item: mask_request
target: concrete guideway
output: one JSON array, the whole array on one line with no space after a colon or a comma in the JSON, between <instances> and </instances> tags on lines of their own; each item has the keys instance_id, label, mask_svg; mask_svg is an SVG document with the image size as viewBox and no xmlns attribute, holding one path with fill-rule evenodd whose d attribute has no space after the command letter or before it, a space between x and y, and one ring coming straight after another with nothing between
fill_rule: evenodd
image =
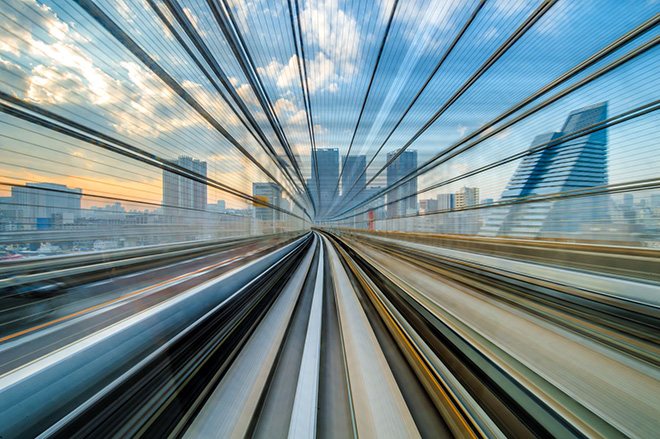
<instances>
[{"instance_id":1,"label":"concrete guideway","mask_svg":"<svg viewBox=\"0 0 660 439\"><path fill-rule=\"evenodd\" d=\"M601 307L577 306L602 297L573 285L570 272L562 284L534 277L524 269L508 271L449 255L420 244L341 237L325 232L313 232L296 241L237 261L226 271L204 270L214 258L227 258L228 254L204 255L182 265L181 270L196 268L190 280L179 281L176 274L163 290L144 295L145 307L79 340L71 340L55 352L37 356L28 365L8 368L0 378L2 433L8 437L77 438L81 437L290 438L409 438L602 437L648 437L657 427L653 412L660 403L660 371L653 361L652 312L633 314L640 303L617 302L617 296L603 296ZM0 352L12 352L70 330L98 316L111 317L134 302L128 299L67 322L59 322L0 345ZM37 421L29 426L17 419L19 410ZM621 404L638 407L634 414L620 410ZM59 406L51 405L53 391L58 393ZM160 347L149 343L157 338L165 341Z\"/></svg>"},{"instance_id":2,"label":"concrete guideway","mask_svg":"<svg viewBox=\"0 0 660 439\"><path fill-rule=\"evenodd\" d=\"M366 316L353 292L352 287L336 252L331 249L329 255L332 268L347 365L355 420L358 435L366 437L397 438L405 437L410 438L420 437L411 415L406 405L369 324Z\"/></svg>"},{"instance_id":3,"label":"concrete guideway","mask_svg":"<svg viewBox=\"0 0 660 439\"><path fill-rule=\"evenodd\" d=\"M571 332L562 327L498 301L477 290L472 290L406 261L360 245L359 250L377 269L410 294L422 305L441 320L452 326L487 356L495 361L525 387L535 392L555 411L590 437L614 437L624 434L630 437L647 437L659 428L655 414L660 402L657 398L659 392L660 372L655 368L617 350ZM620 410L622 406L637 407L635 414Z\"/></svg>"}]
</instances>

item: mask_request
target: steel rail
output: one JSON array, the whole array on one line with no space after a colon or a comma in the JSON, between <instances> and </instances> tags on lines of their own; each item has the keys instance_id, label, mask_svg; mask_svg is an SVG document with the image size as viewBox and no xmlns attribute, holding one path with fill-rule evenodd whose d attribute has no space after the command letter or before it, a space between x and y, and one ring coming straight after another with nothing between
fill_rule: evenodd
<instances>
[{"instance_id":1,"label":"steel rail","mask_svg":"<svg viewBox=\"0 0 660 439\"><path fill-rule=\"evenodd\" d=\"M413 369L430 394L434 402L455 435L459 438L473 439L491 437L504 437L488 418L484 418L485 414L477 409L477 414L473 409L477 407L474 401L466 401L471 399L463 388L463 395L457 395L456 383L448 384L450 378L439 373L438 366L431 363L429 359L429 355L411 335L412 328L404 328L404 321L395 316L396 312L373 281L369 277L347 253L340 245L334 245L348 267L364 289L399 346L405 354ZM485 433L484 428L490 433Z\"/></svg>"},{"instance_id":2,"label":"steel rail","mask_svg":"<svg viewBox=\"0 0 660 439\"><path fill-rule=\"evenodd\" d=\"M346 349L345 352L356 426L358 436L398 439L404 437L411 439L421 437L412 416L407 408L401 393L364 313L352 288L350 281L340 261L338 253L326 240L334 284L340 323Z\"/></svg>"}]
</instances>

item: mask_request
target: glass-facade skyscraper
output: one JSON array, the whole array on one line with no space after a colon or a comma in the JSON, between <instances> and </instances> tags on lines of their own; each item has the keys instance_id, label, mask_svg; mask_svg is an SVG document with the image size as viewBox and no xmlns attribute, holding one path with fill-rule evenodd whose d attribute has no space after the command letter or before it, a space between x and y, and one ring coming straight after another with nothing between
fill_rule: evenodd
<instances>
[{"instance_id":1,"label":"glass-facade skyscraper","mask_svg":"<svg viewBox=\"0 0 660 439\"><path fill-rule=\"evenodd\" d=\"M354 205L365 199L366 191L366 173L362 172L366 169L366 156L363 155L345 157L344 160L346 161L344 171L342 175L342 197L350 205ZM351 200L355 195L355 199Z\"/></svg>"},{"instance_id":2,"label":"glass-facade skyscraper","mask_svg":"<svg viewBox=\"0 0 660 439\"><path fill-rule=\"evenodd\" d=\"M417 212L417 178L415 178L395 189L387 194L387 217L394 217L411 213ZM387 168L387 186L391 186L401 178L417 168L417 151L411 150L406 150L393 161ZM398 151L394 151L387 154L387 160L388 162L395 156ZM409 197L402 200L400 200L405 197Z\"/></svg>"},{"instance_id":3,"label":"glass-facade skyscraper","mask_svg":"<svg viewBox=\"0 0 660 439\"><path fill-rule=\"evenodd\" d=\"M552 145L527 155L522 161L502 194L501 202L514 201L522 199L581 190L606 185L608 181L607 162L607 130L601 129L572 139L570 135L604 121L607 117L607 103L599 103L570 113L561 131L537 135L531 145L531 149L544 145ZM485 222L479 234L490 236L502 235L525 236L543 236L544 232L575 233L579 224L601 222L609 218L609 199L605 196L591 196L565 199L559 201L545 200L516 204L495 209ZM552 144L556 139L565 138L569 136L567 140Z\"/></svg>"},{"instance_id":4,"label":"glass-facade skyscraper","mask_svg":"<svg viewBox=\"0 0 660 439\"><path fill-rule=\"evenodd\" d=\"M314 182L316 178L314 167L314 157L315 157L318 164L318 178L319 182L318 195L315 183L310 186L310 191L313 197L321 196L317 203L317 212L325 213L331 205L336 186L339 180L339 150L336 148L327 148L325 149L317 149L315 155L312 153L312 175L310 180Z\"/></svg>"}]
</instances>

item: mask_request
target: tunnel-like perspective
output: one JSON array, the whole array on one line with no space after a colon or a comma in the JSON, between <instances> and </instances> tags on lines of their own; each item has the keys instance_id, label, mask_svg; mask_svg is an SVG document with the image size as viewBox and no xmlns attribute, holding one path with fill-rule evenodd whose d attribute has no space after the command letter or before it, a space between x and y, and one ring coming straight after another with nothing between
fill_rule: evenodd
<instances>
[{"instance_id":1,"label":"tunnel-like perspective","mask_svg":"<svg viewBox=\"0 0 660 439\"><path fill-rule=\"evenodd\" d=\"M0 438L367 439L660 438L660 0L0 0Z\"/></svg>"}]
</instances>

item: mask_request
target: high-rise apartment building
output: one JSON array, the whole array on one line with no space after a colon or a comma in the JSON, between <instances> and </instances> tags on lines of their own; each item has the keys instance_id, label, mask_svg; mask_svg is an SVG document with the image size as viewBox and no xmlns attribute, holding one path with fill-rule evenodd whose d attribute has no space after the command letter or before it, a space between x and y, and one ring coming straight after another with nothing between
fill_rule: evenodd
<instances>
[{"instance_id":1,"label":"high-rise apartment building","mask_svg":"<svg viewBox=\"0 0 660 439\"><path fill-rule=\"evenodd\" d=\"M388 193L387 198L387 217L394 217L417 212L417 178L415 178ZM407 174L417 168L417 151L411 150L406 150L395 159L387 168L387 187L391 186ZM398 150L387 154L387 160L388 162L395 156Z\"/></svg>"},{"instance_id":2,"label":"high-rise apartment building","mask_svg":"<svg viewBox=\"0 0 660 439\"><path fill-rule=\"evenodd\" d=\"M276 183L253 183L253 197L272 206L280 208L282 203L282 190ZM262 205L255 202L254 214L255 218L266 221L279 221L281 217L281 212L268 206Z\"/></svg>"},{"instance_id":3,"label":"high-rise apartment building","mask_svg":"<svg viewBox=\"0 0 660 439\"><path fill-rule=\"evenodd\" d=\"M455 209L461 209L479 204L479 188L462 187L455 195Z\"/></svg>"},{"instance_id":4,"label":"high-rise apartment building","mask_svg":"<svg viewBox=\"0 0 660 439\"><path fill-rule=\"evenodd\" d=\"M171 216L184 216L186 211L195 210L205 210L207 206L207 185L170 171L163 170L163 201L165 214ZM207 177L207 163L188 156L181 156L172 163L192 172L203 178Z\"/></svg>"},{"instance_id":5,"label":"high-rise apartment building","mask_svg":"<svg viewBox=\"0 0 660 439\"><path fill-rule=\"evenodd\" d=\"M607 129L602 129L564 141L560 139L599 123L607 119L607 103L600 103L570 113L561 131L542 134L535 137L530 148L542 148L524 158L518 167L503 193L500 202L505 202L572 191L578 191L606 185L608 180L607 165ZM609 198L605 196L590 196L582 198L564 199L558 201L544 200L534 202L514 204L493 209L479 233L490 236L500 235L541 236L545 233L576 233L582 224L603 222L609 218Z\"/></svg>"}]
</instances>

